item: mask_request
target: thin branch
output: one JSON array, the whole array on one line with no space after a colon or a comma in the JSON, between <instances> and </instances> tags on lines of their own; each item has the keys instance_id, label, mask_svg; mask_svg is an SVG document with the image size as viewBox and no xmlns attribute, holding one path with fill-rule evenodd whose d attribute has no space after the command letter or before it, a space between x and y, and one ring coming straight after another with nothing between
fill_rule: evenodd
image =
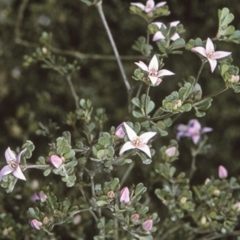
<instances>
[{"instance_id":1,"label":"thin branch","mask_svg":"<svg viewBox=\"0 0 240 240\"><path fill-rule=\"evenodd\" d=\"M134 167L135 166L135 162L132 162L129 166L127 170L121 180L120 184L122 187L123 184L126 180L130 173Z\"/></svg>"},{"instance_id":2,"label":"thin branch","mask_svg":"<svg viewBox=\"0 0 240 240\"><path fill-rule=\"evenodd\" d=\"M122 77L126 88L129 94L130 90L131 92L131 87L125 73L120 57L116 46L110 30L107 22L105 18L105 16L102 7L102 1L99 1L96 6L97 6L98 11L104 26L108 36L114 52Z\"/></svg>"}]
</instances>

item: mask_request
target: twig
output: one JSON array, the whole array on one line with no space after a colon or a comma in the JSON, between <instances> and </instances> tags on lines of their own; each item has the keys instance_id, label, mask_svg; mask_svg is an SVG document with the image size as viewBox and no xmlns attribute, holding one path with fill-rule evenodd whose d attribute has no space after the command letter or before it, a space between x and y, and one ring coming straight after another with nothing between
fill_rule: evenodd
<instances>
[{"instance_id":1,"label":"twig","mask_svg":"<svg viewBox=\"0 0 240 240\"><path fill-rule=\"evenodd\" d=\"M130 173L134 167L135 166L135 162L132 162L129 166L127 170L121 180L120 185L122 186L125 181Z\"/></svg>"},{"instance_id":2,"label":"twig","mask_svg":"<svg viewBox=\"0 0 240 240\"><path fill-rule=\"evenodd\" d=\"M108 36L114 52L122 77L126 88L129 94L130 90L131 92L131 87L126 76L121 60L116 46L110 30L107 23L102 7L102 1L99 1L96 6L97 6L98 11L104 26Z\"/></svg>"}]
</instances>

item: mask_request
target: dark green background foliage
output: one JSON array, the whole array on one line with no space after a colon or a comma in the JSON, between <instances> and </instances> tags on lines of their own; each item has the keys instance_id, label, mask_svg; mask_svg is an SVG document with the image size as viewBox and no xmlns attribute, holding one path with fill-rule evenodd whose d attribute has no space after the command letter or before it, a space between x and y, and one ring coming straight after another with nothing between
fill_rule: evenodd
<instances>
[{"instance_id":1,"label":"dark green background foliage","mask_svg":"<svg viewBox=\"0 0 240 240\"><path fill-rule=\"evenodd\" d=\"M66 124L67 113L75 111L75 104L66 81L55 71L42 68L40 62L35 63L28 67L23 67L23 55L30 55L39 45L39 39L43 31L52 33L52 46L64 51L77 51L87 54L82 57L65 56L69 62L78 61L81 69L73 75L73 83L80 98L90 99L93 103L94 108L105 108L108 120L102 129L109 131L111 127L129 119L127 108L127 94L112 49L96 8L87 6L82 2L75 0L30 0L24 12L21 27L21 38L28 42L24 45L16 43L16 27L19 22L19 9L23 0L0 0L0 114L1 118L0 125L1 133L0 140L1 168L4 162L4 151L9 146L14 149L28 139L34 142L36 149L31 161L34 162L39 155L45 155L52 138L60 135L63 130L70 130L74 134L74 130ZM213 127L213 132L209 134L209 142L212 146L208 155L198 156L197 161L197 171L194 177L193 182L202 183L204 179L212 175L217 176L217 165L223 165L229 170L229 174L237 176L240 170L240 97L231 90L213 99L212 107L207 111L207 115L199 120L203 126ZM217 10L226 7L236 16L233 23L236 29L240 29L240 24L239 20L240 8L238 1L202 0L167 0L171 15L156 20L166 23L173 21L180 20L186 30L181 36L187 41L199 37L204 40L215 37L218 27ZM135 85L135 81L131 79L136 68L135 62L143 58L131 47L136 39L140 36L145 36L147 25L139 16L129 14L130 1L112 0L105 0L102 5L120 54L123 58L123 62L130 84ZM155 103L161 105L163 99L173 91L178 89L178 83L190 75L196 76L201 63L199 57L191 52L185 50L183 55L171 55L164 60L165 68L177 74L167 78L157 87L152 90L150 94ZM209 64L206 64L199 81L203 89L203 96L222 88L224 83L217 69L212 75ZM189 170L190 156L187 144L191 144L190 140L185 139L180 142L180 157L176 164L179 171ZM176 126L180 123L186 124L189 120L196 117L193 111L180 116L169 131L169 136L162 138L161 142L155 143L156 149L176 136ZM240 66L239 54L240 46L236 44L230 44L218 42L218 50L233 51L234 65ZM137 166L134 175L129 179L129 183L137 182L141 179L147 187L148 167ZM52 132L52 136L43 136L38 134L39 122L49 125L51 121L56 123L60 128ZM39 18L43 16L50 20L49 25L39 25ZM126 56L131 56L131 60L126 60ZM154 49L157 50L156 46L153 42ZM0 194L1 198L8 198ZM150 205L150 209L155 207Z\"/></svg>"}]
</instances>

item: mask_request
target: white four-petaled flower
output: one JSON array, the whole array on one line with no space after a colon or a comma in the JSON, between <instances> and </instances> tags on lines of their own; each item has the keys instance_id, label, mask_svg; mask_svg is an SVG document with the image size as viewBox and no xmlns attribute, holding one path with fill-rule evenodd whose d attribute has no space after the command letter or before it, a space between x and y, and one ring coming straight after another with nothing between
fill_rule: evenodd
<instances>
[{"instance_id":1,"label":"white four-petaled flower","mask_svg":"<svg viewBox=\"0 0 240 240\"><path fill-rule=\"evenodd\" d=\"M140 8L147 13L151 13L152 12L158 8L163 6L167 3L165 2L161 2L155 5L155 4L154 0L147 0L146 5L144 5L141 3L131 3L132 6L136 6Z\"/></svg>"},{"instance_id":2,"label":"white four-petaled flower","mask_svg":"<svg viewBox=\"0 0 240 240\"><path fill-rule=\"evenodd\" d=\"M139 136L137 136L136 132L125 123L123 123L127 134L130 141L127 141L122 147L119 154L121 155L122 154L126 151L133 149L138 149L142 151L148 155L151 159L151 157L150 149L147 144L150 139L156 135L156 132L148 132L144 133Z\"/></svg>"},{"instance_id":3,"label":"white four-petaled flower","mask_svg":"<svg viewBox=\"0 0 240 240\"><path fill-rule=\"evenodd\" d=\"M174 73L170 71L165 69L159 70L158 71L159 65L158 60L156 56L154 55L151 60L148 66L144 63L142 61L136 62L134 63L143 70L148 73L148 76L150 80L153 85L158 85L162 82L162 78L161 77L170 75L174 75Z\"/></svg>"},{"instance_id":4,"label":"white four-petaled flower","mask_svg":"<svg viewBox=\"0 0 240 240\"><path fill-rule=\"evenodd\" d=\"M161 31L157 31L154 35L152 40L155 41L159 40L160 39L165 39L165 37L162 33ZM151 24L157 25L157 26L160 30L162 26L165 28L166 28L166 25L161 22L154 22ZM171 38L172 41L174 41L179 38L180 38L179 34L177 33L175 33ZM170 23L170 27L175 27L181 22L179 21L175 21Z\"/></svg>"},{"instance_id":5,"label":"white four-petaled flower","mask_svg":"<svg viewBox=\"0 0 240 240\"><path fill-rule=\"evenodd\" d=\"M192 51L194 51L200 54L205 57L206 57L210 64L211 70L212 73L215 69L217 65L217 60L215 59L220 59L230 55L231 53L232 52L220 51L216 51L215 52L213 43L209 37L206 42L206 48L200 47L196 47L192 48Z\"/></svg>"},{"instance_id":6,"label":"white four-petaled flower","mask_svg":"<svg viewBox=\"0 0 240 240\"><path fill-rule=\"evenodd\" d=\"M0 181L2 180L3 176L7 175L11 173L17 178L22 180L26 180L25 176L24 176L22 171L19 165L20 164L21 156L27 149L22 150L17 156L15 154L10 148L9 146L5 152L5 158L8 165L7 165L1 169L0 174Z\"/></svg>"}]
</instances>

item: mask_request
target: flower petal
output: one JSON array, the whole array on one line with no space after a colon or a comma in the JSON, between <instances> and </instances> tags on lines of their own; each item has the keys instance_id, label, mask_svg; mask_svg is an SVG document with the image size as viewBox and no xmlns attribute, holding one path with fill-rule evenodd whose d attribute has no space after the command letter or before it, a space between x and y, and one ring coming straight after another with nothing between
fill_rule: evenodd
<instances>
[{"instance_id":1,"label":"flower petal","mask_svg":"<svg viewBox=\"0 0 240 240\"><path fill-rule=\"evenodd\" d=\"M0 182L2 180L3 176L7 175L13 172L15 170L13 169L8 165L7 165L3 167L0 172Z\"/></svg>"},{"instance_id":2,"label":"flower petal","mask_svg":"<svg viewBox=\"0 0 240 240\"><path fill-rule=\"evenodd\" d=\"M159 64L158 65L158 60L156 56L157 55L154 55L151 60L149 64L149 68L148 66L149 70L149 71L154 70L156 70L157 72L158 68Z\"/></svg>"},{"instance_id":3,"label":"flower petal","mask_svg":"<svg viewBox=\"0 0 240 240\"><path fill-rule=\"evenodd\" d=\"M121 155L126 151L137 148L132 144L133 143L129 141L125 143L120 150L119 155Z\"/></svg>"},{"instance_id":4,"label":"flower petal","mask_svg":"<svg viewBox=\"0 0 240 240\"><path fill-rule=\"evenodd\" d=\"M5 152L5 158L7 162L11 160L17 161L16 160L16 156L14 152L10 149L10 148L9 146Z\"/></svg>"},{"instance_id":5,"label":"flower petal","mask_svg":"<svg viewBox=\"0 0 240 240\"><path fill-rule=\"evenodd\" d=\"M135 147L138 149L144 152L145 153L151 158L151 154L150 149L148 146L149 145L144 144L138 147Z\"/></svg>"},{"instance_id":6,"label":"flower petal","mask_svg":"<svg viewBox=\"0 0 240 240\"><path fill-rule=\"evenodd\" d=\"M206 51L209 52L214 52L214 47L213 43L209 37L206 42Z\"/></svg>"},{"instance_id":7,"label":"flower petal","mask_svg":"<svg viewBox=\"0 0 240 240\"><path fill-rule=\"evenodd\" d=\"M209 132L211 132L213 129L209 127L204 127L203 129L202 127L201 134Z\"/></svg>"},{"instance_id":8,"label":"flower petal","mask_svg":"<svg viewBox=\"0 0 240 240\"><path fill-rule=\"evenodd\" d=\"M192 139L195 145L196 144L197 144L200 139L200 135L194 135L193 137L192 135Z\"/></svg>"},{"instance_id":9,"label":"flower petal","mask_svg":"<svg viewBox=\"0 0 240 240\"><path fill-rule=\"evenodd\" d=\"M221 51L216 51L215 53L214 51L213 57L214 59L218 59L223 58L227 56L231 55L231 52Z\"/></svg>"},{"instance_id":10,"label":"flower petal","mask_svg":"<svg viewBox=\"0 0 240 240\"><path fill-rule=\"evenodd\" d=\"M155 33L152 40L154 41L158 41L160 39L165 39L165 36L161 33L163 32L159 31Z\"/></svg>"},{"instance_id":11,"label":"flower petal","mask_svg":"<svg viewBox=\"0 0 240 240\"><path fill-rule=\"evenodd\" d=\"M16 162L19 164L20 163L22 154L26 152L27 150L28 149L23 149L17 156Z\"/></svg>"},{"instance_id":12,"label":"flower petal","mask_svg":"<svg viewBox=\"0 0 240 240\"><path fill-rule=\"evenodd\" d=\"M151 24L158 25L156 26L160 29L163 25L165 29L166 28L165 24L164 24L161 22L154 22Z\"/></svg>"},{"instance_id":13,"label":"flower petal","mask_svg":"<svg viewBox=\"0 0 240 240\"><path fill-rule=\"evenodd\" d=\"M204 56L205 57L207 57L206 52L206 50L202 47L195 47L191 49L191 50L200 54Z\"/></svg>"},{"instance_id":14,"label":"flower petal","mask_svg":"<svg viewBox=\"0 0 240 240\"><path fill-rule=\"evenodd\" d=\"M198 120L194 119L193 119L189 121L187 126L195 131L199 131L201 129L201 125Z\"/></svg>"},{"instance_id":15,"label":"flower petal","mask_svg":"<svg viewBox=\"0 0 240 240\"><path fill-rule=\"evenodd\" d=\"M154 76L148 76L150 80L153 85L157 85L156 84L159 78Z\"/></svg>"},{"instance_id":16,"label":"flower petal","mask_svg":"<svg viewBox=\"0 0 240 240\"><path fill-rule=\"evenodd\" d=\"M177 33L175 33L171 38L172 41L174 41L180 38L180 35Z\"/></svg>"},{"instance_id":17,"label":"flower petal","mask_svg":"<svg viewBox=\"0 0 240 240\"><path fill-rule=\"evenodd\" d=\"M141 61L137 62L139 63L135 62L135 64L143 70L147 72L149 72L148 66L144 63Z\"/></svg>"},{"instance_id":18,"label":"flower petal","mask_svg":"<svg viewBox=\"0 0 240 240\"><path fill-rule=\"evenodd\" d=\"M160 2L154 6L156 7L154 8L158 8L163 6L167 3L165 2Z\"/></svg>"},{"instance_id":19,"label":"flower petal","mask_svg":"<svg viewBox=\"0 0 240 240\"><path fill-rule=\"evenodd\" d=\"M139 3L131 3L132 6L136 6L142 9L143 11L145 8L145 6L143 4Z\"/></svg>"},{"instance_id":20,"label":"flower petal","mask_svg":"<svg viewBox=\"0 0 240 240\"><path fill-rule=\"evenodd\" d=\"M136 139L137 135L135 131L131 128L124 122L125 123L123 123L127 134L130 141L134 141Z\"/></svg>"},{"instance_id":21,"label":"flower petal","mask_svg":"<svg viewBox=\"0 0 240 240\"><path fill-rule=\"evenodd\" d=\"M22 180L26 180L25 176L24 176L22 171L20 167L18 165L16 168L12 173L15 177Z\"/></svg>"},{"instance_id":22,"label":"flower petal","mask_svg":"<svg viewBox=\"0 0 240 240\"><path fill-rule=\"evenodd\" d=\"M176 74L168 70L164 69L160 70L158 73L158 77L167 76L171 75L175 75Z\"/></svg>"},{"instance_id":23,"label":"flower petal","mask_svg":"<svg viewBox=\"0 0 240 240\"><path fill-rule=\"evenodd\" d=\"M170 23L170 26L176 26L181 22L179 21L174 21Z\"/></svg>"},{"instance_id":24,"label":"flower petal","mask_svg":"<svg viewBox=\"0 0 240 240\"><path fill-rule=\"evenodd\" d=\"M122 202L129 203L130 201L130 192L128 188L129 187L125 187L121 190L120 195L120 202Z\"/></svg>"},{"instance_id":25,"label":"flower petal","mask_svg":"<svg viewBox=\"0 0 240 240\"><path fill-rule=\"evenodd\" d=\"M144 144L148 143L149 140L156 135L156 132L148 132L144 133L139 136L142 140L142 141Z\"/></svg>"},{"instance_id":26,"label":"flower petal","mask_svg":"<svg viewBox=\"0 0 240 240\"><path fill-rule=\"evenodd\" d=\"M209 64L210 62L211 72L215 72L214 71L217 65L217 60L208 58Z\"/></svg>"}]
</instances>

